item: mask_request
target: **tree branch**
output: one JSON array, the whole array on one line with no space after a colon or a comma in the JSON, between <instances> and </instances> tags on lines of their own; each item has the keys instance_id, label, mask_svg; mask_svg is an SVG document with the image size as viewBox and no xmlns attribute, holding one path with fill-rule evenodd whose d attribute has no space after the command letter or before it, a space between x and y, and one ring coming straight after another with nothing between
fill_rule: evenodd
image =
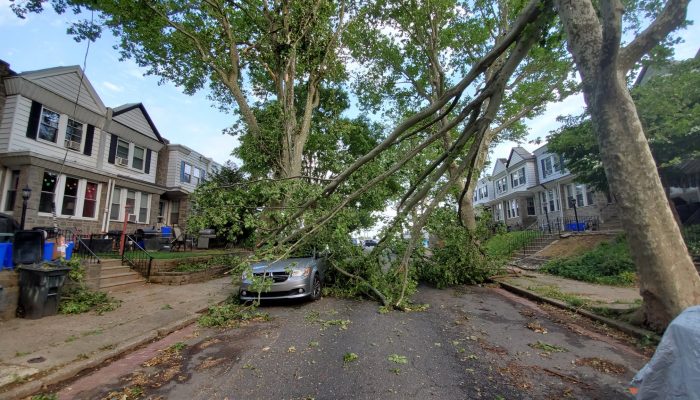
<instances>
[{"instance_id":1,"label":"tree branch","mask_svg":"<svg viewBox=\"0 0 700 400\"><path fill-rule=\"evenodd\" d=\"M685 22L689 0L668 0L664 8L654 21L630 43L620 50L618 66L619 70L623 73L628 72L640 58L647 53L670 33L679 27Z\"/></svg>"}]
</instances>

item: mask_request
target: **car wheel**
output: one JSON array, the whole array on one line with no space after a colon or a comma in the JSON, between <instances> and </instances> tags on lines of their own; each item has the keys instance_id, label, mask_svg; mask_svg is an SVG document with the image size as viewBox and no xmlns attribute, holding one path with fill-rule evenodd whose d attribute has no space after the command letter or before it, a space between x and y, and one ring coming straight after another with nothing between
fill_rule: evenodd
<instances>
[{"instance_id":1,"label":"car wheel","mask_svg":"<svg viewBox=\"0 0 700 400\"><path fill-rule=\"evenodd\" d=\"M312 292L311 299L314 301L320 299L322 294L322 284L321 280L318 275L315 275L313 280L312 287Z\"/></svg>"}]
</instances>

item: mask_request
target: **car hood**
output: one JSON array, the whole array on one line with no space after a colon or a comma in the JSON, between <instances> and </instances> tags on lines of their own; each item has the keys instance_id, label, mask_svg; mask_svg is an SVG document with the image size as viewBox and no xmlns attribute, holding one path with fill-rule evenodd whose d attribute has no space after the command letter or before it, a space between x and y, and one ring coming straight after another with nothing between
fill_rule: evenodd
<instances>
[{"instance_id":1,"label":"car hood","mask_svg":"<svg viewBox=\"0 0 700 400\"><path fill-rule=\"evenodd\" d=\"M308 266L313 266L315 259L312 257L305 258L297 258L285 259L281 260L271 263L268 261L264 261L258 262L252 265L253 273L262 272L282 272L287 270L291 268L304 268Z\"/></svg>"}]
</instances>

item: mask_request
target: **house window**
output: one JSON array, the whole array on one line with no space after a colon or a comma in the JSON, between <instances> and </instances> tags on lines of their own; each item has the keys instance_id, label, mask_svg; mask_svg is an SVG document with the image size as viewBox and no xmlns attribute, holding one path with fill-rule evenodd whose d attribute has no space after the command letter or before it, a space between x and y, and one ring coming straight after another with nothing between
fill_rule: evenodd
<instances>
[{"instance_id":1,"label":"house window","mask_svg":"<svg viewBox=\"0 0 700 400\"><path fill-rule=\"evenodd\" d=\"M189 163L184 163L183 169L182 180L184 182L191 182L192 170L192 165L188 164Z\"/></svg>"},{"instance_id":2,"label":"house window","mask_svg":"<svg viewBox=\"0 0 700 400\"><path fill-rule=\"evenodd\" d=\"M172 225L179 224L179 215L180 201L178 200L174 200L171 202L170 223Z\"/></svg>"},{"instance_id":3,"label":"house window","mask_svg":"<svg viewBox=\"0 0 700 400\"><path fill-rule=\"evenodd\" d=\"M496 221L499 221L503 219L503 207L502 203L498 203L496 206L496 210L495 217Z\"/></svg>"},{"instance_id":4,"label":"house window","mask_svg":"<svg viewBox=\"0 0 700 400\"><path fill-rule=\"evenodd\" d=\"M555 173L559 173L561 170L561 161L558 155L555 154L541 160L542 173L542 177L545 178Z\"/></svg>"},{"instance_id":5,"label":"house window","mask_svg":"<svg viewBox=\"0 0 700 400\"><path fill-rule=\"evenodd\" d=\"M121 188L115 187L113 191L111 203L110 214L110 220L119 220L120 218L121 209L120 205L121 199L121 192L122 192Z\"/></svg>"},{"instance_id":6,"label":"house window","mask_svg":"<svg viewBox=\"0 0 700 400\"><path fill-rule=\"evenodd\" d=\"M125 207L129 209L129 214L136 216L134 222L147 223L150 209L150 195L147 193L115 187L112 198L110 216L110 220L123 220L124 216L121 212Z\"/></svg>"},{"instance_id":7,"label":"house window","mask_svg":"<svg viewBox=\"0 0 700 400\"><path fill-rule=\"evenodd\" d=\"M586 200L588 205L593 205L595 201L595 195L594 190L591 186L590 188L587 184L586 189Z\"/></svg>"},{"instance_id":8,"label":"house window","mask_svg":"<svg viewBox=\"0 0 700 400\"><path fill-rule=\"evenodd\" d=\"M40 198L39 208L39 212L51 213L53 211L54 193L56 189L58 179L58 175L54 173L50 172L44 172L42 183Z\"/></svg>"},{"instance_id":9,"label":"house window","mask_svg":"<svg viewBox=\"0 0 700 400\"><path fill-rule=\"evenodd\" d=\"M83 124L72 119L68 119L64 144L65 147L70 149L79 151L81 146L83 130Z\"/></svg>"},{"instance_id":10,"label":"house window","mask_svg":"<svg viewBox=\"0 0 700 400\"><path fill-rule=\"evenodd\" d=\"M148 218L149 200L149 195L146 193L141 192L141 199L139 208L138 219L139 222L148 222Z\"/></svg>"},{"instance_id":11,"label":"house window","mask_svg":"<svg viewBox=\"0 0 700 400\"><path fill-rule=\"evenodd\" d=\"M10 177L10 181L8 184L8 189L6 193L6 197L4 210L9 212L13 211L16 201L17 193L18 193L20 170L13 170Z\"/></svg>"},{"instance_id":12,"label":"house window","mask_svg":"<svg viewBox=\"0 0 700 400\"><path fill-rule=\"evenodd\" d=\"M74 216L76 211L76 206L78 193L78 189L79 179L71 177L66 177L64 186L63 199L61 214L64 215Z\"/></svg>"},{"instance_id":13,"label":"house window","mask_svg":"<svg viewBox=\"0 0 700 400\"><path fill-rule=\"evenodd\" d=\"M197 184L200 182L200 169L196 167L193 167L193 177L195 178L193 183L196 185Z\"/></svg>"},{"instance_id":14,"label":"house window","mask_svg":"<svg viewBox=\"0 0 700 400\"><path fill-rule=\"evenodd\" d=\"M586 187L587 186L579 184L571 184L566 186L567 201L572 198L576 198L576 207L582 207L593 204L592 192L590 198L587 194ZM570 204L567 204L568 208L572 208Z\"/></svg>"},{"instance_id":15,"label":"house window","mask_svg":"<svg viewBox=\"0 0 700 400\"><path fill-rule=\"evenodd\" d=\"M496 190L498 194L499 194L503 193L507 191L507 178L505 177L502 178L496 181Z\"/></svg>"},{"instance_id":16,"label":"house window","mask_svg":"<svg viewBox=\"0 0 700 400\"><path fill-rule=\"evenodd\" d=\"M38 136L41 139L56 143L57 138L58 128L60 118L59 114L46 108L42 108L42 112L40 120Z\"/></svg>"},{"instance_id":17,"label":"house window","mask_svg":"<svg viewBox=\"0 0 700 400\"><path fill-rule=\"evenodd\" d=\"M536 213L534 197L528 197L527 200L527 214L528 216L532 216L536 215Z\"/></svg>"},{"instance_id":18,"label":"house window","mask_svg":"<svg viewBox=\"0 0 700 400\"><path fill-rule=\"evenodd\" d=\"M123 140L119 139L117 142L116 157L118 158L117 163L118 165L127 166L128 161L129 157L129 143Z\"/></svg>"},{"instance_id":19,"label":"house window","mask_svg":"<svg viewBox=\"0 0 700 400\"><path fill-rule=\"evenodd\" d=\"M540 200L542 208L543 213L559 211L559 200L554 190L550 189L544 192L540 192Z\"/></svg>"},{"instance_id":20,"label":"house window","mask_svg":"<svg viewBox=\"0 0 700 400\"><path fill-rule=\"evenodd\" d=\"M85 187L83 207L82 216L86 218L94 218L96 214L97 202L97 196L98 184L91 182L87 182Z\"/></svg>"},{"instance_id":21,"label":"house window","mask_svg":"<svg viewBox=\"0 0 700 400\"><path fill-rule=\"evenodd\" d=\"M515 218L519 216L519 207L517 199L514 199L507 202L508 206L508 218Z\"/></svg>"},{"instance_id":22,"label":"house window","mask_svg":"<svg viewBox=\"0 0 700 400\"><path fill-rule=\"evenodd\" d=\"M526 183L525 173L525 169L523 166L522 168L513 173L511 173L511 187L513 188L517 187Z\"/></svg>"},{"instance_id":23,"label":"house window","mask_svg":"<svg viewBox=\"0 0 700 400\"><path fill-rule=\"evenodd\" d=\"M143 170L144 164L144 157L145 151L143 148L135 146L134 149L132 160L132 168L139 170Z\"/></svg>"}]
</instances>

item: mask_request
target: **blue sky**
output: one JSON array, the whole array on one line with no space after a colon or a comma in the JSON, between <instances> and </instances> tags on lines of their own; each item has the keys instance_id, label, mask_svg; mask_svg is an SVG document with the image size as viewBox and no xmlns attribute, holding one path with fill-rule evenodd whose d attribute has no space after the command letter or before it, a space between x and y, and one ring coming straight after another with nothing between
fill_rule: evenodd
<instances>
[{"instance_id":1,"label":"blue sky","mask_svg":"<svg viewBox=\"0 0 700 400\"><path fill-rule=\"evenodd\" d=\"M162 135L174 143L183 144L221 163L231 159L230 153L237 144L235 138L221 133L223 129L235 122L232 113L226 114L213 107L203 91L190 97L170 83L159 85L157 77L143 76L145 70L139 67L132 61L120 62L118 52L112 48L116 40L107 32L100 40L91 44L85 73L106 105L112 107L131 102L143 102ZM10 0L0 0L0 58L9 63L14 71L20 72L66 65L82 65L87 43L77 43L65 33L72 16L58 16L50 9L39 15L32 14L25 20L18 19L9 8ZM550 104L544 114L528 122L531 132L529 138L543 137L558 126L555 120L558 115L579 114L583 108L582 95L567 98L564 102ZM692 25L680 35L686 40L676 48L676 56L679 60L693 57L700 47L700 25ZM492 157L506 157L514 143L501 143L495 149ZM690 2L689 17L692 21L700 19L700 2ZM530 151L539 146L524 142L523 146Z\"/></svg>"}]
</instances>

